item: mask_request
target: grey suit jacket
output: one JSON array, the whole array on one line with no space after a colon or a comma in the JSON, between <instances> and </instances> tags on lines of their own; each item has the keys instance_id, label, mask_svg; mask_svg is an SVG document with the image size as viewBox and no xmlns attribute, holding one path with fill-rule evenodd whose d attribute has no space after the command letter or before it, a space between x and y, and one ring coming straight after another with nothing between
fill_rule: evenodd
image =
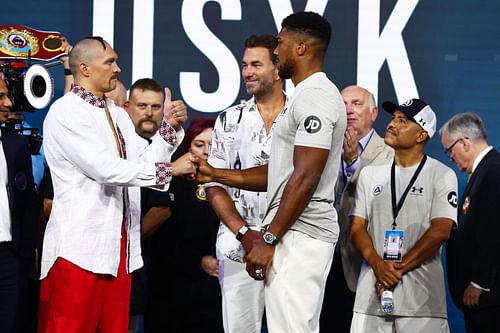
<instances>
[{"instance_id":1,"label":"grey suit jacket","mask_svg":"<svg viewBox=\"0 0 500 333\"><path fill-rule=\"evenodd\" d=\"M375 132L374 132L361 155L361 163L351 179L346 183L340 199L338 215L340 229L339 242L345 279L349 289L355 293L362 260L356 249L349 239L350 214L353 207L357 181L361 170L366 166L380 160L394 157L394 150L383 142L385 141Z\"/></svg>"}]
</instances>

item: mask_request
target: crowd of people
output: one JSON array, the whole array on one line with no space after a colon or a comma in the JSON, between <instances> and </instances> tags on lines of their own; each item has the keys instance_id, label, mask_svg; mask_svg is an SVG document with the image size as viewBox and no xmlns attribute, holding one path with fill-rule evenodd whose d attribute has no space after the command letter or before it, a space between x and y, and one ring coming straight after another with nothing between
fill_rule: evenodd
<instances>
[{"instance_id":1,"label":"crowd of people","mask_svg":"<svg viewBox=\"0 0 500 333\"><path fill-rule=\"evenodd\" d=\"M467 332L498 332L500 312L500 243L496 241L496 201L500 196L500 154L489 144L481 116L470 113L457 114L438 129L436 112L423 100L415 97L401 104L386 101L381 107L392 116L383 135L373 129L379 111L374 94L361 86L348 86L340 91L322 70L331 35L330 22L314 12L297 12L283 19L279 35L251 35L243 44L241 73L250 99L220 112L216 118L202 117L189 121L186 105L151 78L138 79L128 90L119 82L118 56L109 43L99 37L85 37L72 46L64 40L65 94L53 103L44 120L44 153L48 166L39 185L35 186L28 140L0 126L0 203L0 320L3 332L62 332L103 333L150 332L270 333L359 332L449 332L444 274L441 251L445 243L449 285L453 301L464 315ZM453 170L425 152L426 143L438 132L447 157L470 176L464 193L459 197L457 178ZM0 123L9 122L12 106L8 89L0 72ZM292 95L283 92L283 80L290 79L296 87Z\"/></svg>"}]
</instances>

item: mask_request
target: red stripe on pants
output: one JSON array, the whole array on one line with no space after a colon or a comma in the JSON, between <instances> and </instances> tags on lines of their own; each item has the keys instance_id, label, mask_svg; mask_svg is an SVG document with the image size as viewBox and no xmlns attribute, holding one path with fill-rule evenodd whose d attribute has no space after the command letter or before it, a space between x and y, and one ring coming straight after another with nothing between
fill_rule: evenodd
<instances>
[{"instance_id":1,"label":"red stripe on pants","mask_svg":"<svg viewBox=\"0 0 500 333\"><path fill-rule=\"evenodd\" d=\"M72 263L62 258L58 258L50 270L46 278L41 281L40 301L38 333L126 333L128 329L128 324L131 282L131 274L126 274L125 265L126 257L125 253L127 241L123 224L122 233L118 274L116 278L108 274L96 274L83 269Z\"/></svg>"}]
</instances>

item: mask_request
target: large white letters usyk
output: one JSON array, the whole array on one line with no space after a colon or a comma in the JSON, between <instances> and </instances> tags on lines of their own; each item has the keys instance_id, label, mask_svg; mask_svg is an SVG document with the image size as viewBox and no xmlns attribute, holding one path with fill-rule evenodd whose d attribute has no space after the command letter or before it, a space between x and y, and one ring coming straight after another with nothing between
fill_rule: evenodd
<instances>
[{"instance_id":1,"label":"large white letters usyk","mask_svg":"<svg viewBox=\"0 0 500 333\"><path fill-rule=\"evenodd\" d=\"M231 105L235 100L238 94L240 86L240 72L238 63L231 51L209 30L205 23L203 16L203 6L211 0L185 0L182 5L181 14L183 26L188 37L201 52L213 63L217 70L219 77L219 84L218 88L215 92L207 93L202 90L200 86L200 72L180 72L180 88L182 96L186 103L195 110L202 112L214 112L219 111ZM219 4L221 8L221 20L241 20L241 5L239 1L235 0L216 0Z\"/></svg>"},{"instance_id":2,"label":"large white letters usyk","mask_svg":"<svg viewBox=\"0 0 500 333\"><path fill-rule=\"evenodd\" d=\"M377 97L378 95L378 84L379 72L383 64L386 59L393 82L398 101L402 102L411 98L418 97L418 93L417 89L402 36L402 32L405 27L419 0L398 0L380 35L380 0L359 0L358 39L358 54L357 77L357 84L364 87L369 90Z\"/></svg>"}]
</instances>

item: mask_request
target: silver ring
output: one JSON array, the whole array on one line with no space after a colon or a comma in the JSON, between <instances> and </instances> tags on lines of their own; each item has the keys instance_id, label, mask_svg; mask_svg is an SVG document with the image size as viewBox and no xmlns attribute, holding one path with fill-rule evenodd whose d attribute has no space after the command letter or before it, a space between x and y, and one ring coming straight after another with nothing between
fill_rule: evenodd
<instances>
[{"instance_id":1,"label":"silver ring","mask_svg":"<svg viewBox=\"0 0 500 333\"><path fill-rule=\"evenodd\" d=\"M262 269L257 269L256 268L255 273L256 278L263 278L263 273Z\"/></svg>"}]
</instances>

